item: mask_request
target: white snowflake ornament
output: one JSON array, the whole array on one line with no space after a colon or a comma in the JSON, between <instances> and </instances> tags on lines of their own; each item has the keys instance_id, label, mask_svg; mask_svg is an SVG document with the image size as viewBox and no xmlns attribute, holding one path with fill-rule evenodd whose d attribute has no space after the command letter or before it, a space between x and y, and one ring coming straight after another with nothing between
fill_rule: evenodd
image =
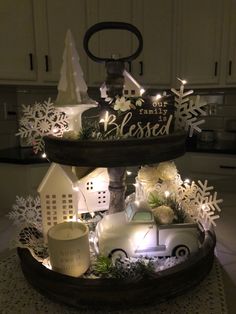
<instances>
[{"instance_id":1,"label":"white snowflake ornament","mask_svg":"<svg viewBox=\"0 0 236 314\"><path fill-rule=\"evenodd\" d=\"M175 95L175 109L176 107L175 116L175 129L183 129L189 132L189 136L192 137L194 132L201 132L201 128L199 126L206 121L202 119L198 119L199 115L206 115L206 112L202 108L208 103L204 102L200 102L200 95L196 96L195 101L189 99L189 95L193 94L193 89L186 92L184 90L184 84L182 83L179 91L173 88L171 90Z\"/></svg>"},{"instance_id":2,"label":"white snowflake ornament","mask_svg":"<svg viewBox=\"0 0 236 314\"><path fill-rule=\"evenodd\" d=\"M43 137L50 135L58 136L58 137L62 136L64 132L68 130L68 119L65 113L55 108L50 98L42 103L37 103L33 106L29 105L25 106L24 104L22 111L23 115L20 121L20 127L16 135L27 139L28 144L32 145L35 153L37 153L44 150L44 142Z\"/></svg>"},{"instance_id":3,"label":"white snowflake ornament","mask_svg":"<svg viewBox=\"0 0 236 314\"><path fill-rule=\"evenodd\" d=\"M203 226L206 231L212 226L216 226L215 220L219 218L219 214L218 214L221 210L218 204L222 203L223 200L217 198L217 192L211 193L214 188L213 186L208 186L208 181L206 180L202 183L199 179L197 185L194 181L190 184L183 184L179 190L179 194L177 194L177 199L178 201L184 209L196 222L200 222Z\"/></svg>"},{"instance_id":4,"label":"white snowflake ornament","mask_svg":"<svg viewBox=\"0 0 236 314\"><path fill-rule=\"evenodd\" d=\"M27 196L26 198L18 196L16 196L16 202L12 207L12 211L10 211L8 215L7 215L9 219L13 221L14 224L18 226L29 225L35 226L38 230L42 230L42 220L41 211L40 198L38 195L37 197Z\"/></svg>"}]
</instances>

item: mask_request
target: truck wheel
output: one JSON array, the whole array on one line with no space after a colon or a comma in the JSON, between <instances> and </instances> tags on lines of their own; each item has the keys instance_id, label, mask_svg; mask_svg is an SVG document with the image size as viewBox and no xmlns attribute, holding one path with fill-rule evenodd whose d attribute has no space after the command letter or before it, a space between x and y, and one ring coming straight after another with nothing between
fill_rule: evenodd
<instances>
[{"instance_id":1,"label":"truck wheel","mask_svg":"<svg viewBox=\"0 0 236 314\"><path fill-rule=\"evenodd\" d=\"M179 245L181 246L177 246L173 251L173 256L180 257L186 257L190 255L190 251L188 247L183 245Z\"/></svg>"},{"instance_id":2,"label":"truck wheel","mask_svg":"<svg viewBox=\"0 0 236 314\"><path fill-rule=\"evenodd\" d=\"M120 249L119 249L112 251L110 255L112 261L114 264L116 260L119 259L123 259L127 258L127 255L125 251Z\"/></svg>"}]
</instances>

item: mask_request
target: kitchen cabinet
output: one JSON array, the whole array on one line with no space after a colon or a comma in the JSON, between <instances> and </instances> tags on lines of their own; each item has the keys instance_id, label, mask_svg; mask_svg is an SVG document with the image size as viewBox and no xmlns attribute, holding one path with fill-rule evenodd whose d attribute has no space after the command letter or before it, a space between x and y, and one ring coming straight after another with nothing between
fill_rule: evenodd
<instances>
[{"instance_id":1,"label":"kitchen cabinet","mask_svg":"<svg viewBox=\"0 0 236 314\"><path fill-rule=\"evenodd\" d=\"M178 0L149 0L148 4L142 0L123 0L119 1L111 0L20 0L0 1L0 15L1 21L0 36L2 43L0 54L0 82L9 84L56 85L59 78L66 31L69 27L73 34L86 81L91 86L100 86L106 77L104 65L96 63L88 58L83 48L83 38L86 31L90 26L102 21L119 21L131 23L138 27L143 35L144 47L142 54L131 63L131 73L138 82L145 87L156 88L169 88L176 85L176 77L184 78L195 87L217 87L236 86L236 22L235 18L236 10L236 2L232 0ZM137 46L136 37L129 32L122 30L107 30L98 32L90 39L89 48L94 54L101 57L110 57L114 55L122 57L132 54Z\"/></svg>"},{"instance_id":2,"label":"kitchen cabinet","mask_svg":"<svg viewBox=\"0 0 236 314\"><path fill-rule=\"evenodd\" d=\"M223 0L194 0L190 1L186 0L179 0L177 7L177 48L176 61L178 66L176 76L186 79L190 85L216 85L219 83L220 75L222 36L223 8Z\"/></svg>"},{"instance_id":3,"label":"kitchen cabinet","mask_svg":"<svg viewBox=\"0 0 236 314\"><path fill-rule=\"evenodd\" d=\"M227 50L225 61L223 65L224 65L226 74L225 76L226 84L236 84L236 18L235 20L236 12L236 2L233 0L230 0L226 1L226 6L225 23L227 23L228 29L227 33L226 31L227 37L227 41L225 47Z\"/></svg>"},{"instance_id":4,"label":"kitchen cabinet","mask_svg":"<svg viewBox=\"0 0 236 314\"><path fill-rule=\"evenodd\" d=\"M175 51L174 46L174 28L175 22L174 5L174 1L170 0L149 0L147 6L147 2L143 0L135 0L133 8L133 19L134 25L138 27L142 34L144 43L142 54L137 59L132 62L132 73L138 81L140 83L148 86L157 88L162 87L167 87L171 86L172 75L173 71L173 52Z\"/></svg>"},{"instance_id":5,"label":"kitchen cabinet","mask_svg":"<svg viewBox=\"0 0 236 314\"><path fill-rule=\"evenodd\" d=\"M94 55L105 58L111 58L112 55L120 58L122 57L129 56L132 52L132 36L130 32L123 30L105 30L94 34L89 42L89 48ZM99 22L111 21L132 23L132 0L126 0L114 1L108 0L87 0L87 28ZM105 67L103 64L99 64L89 59L88 61L89 81L90 85L100 86L106 77Z\"/></svg>"},{"instance_id":6,"label":"kitchen cabinet","mask_svg":"<svg viewBox=\"0 0 236 314\"><path fill-rule=\"evenodd\" d=\"M12 0L0 1L0 21L1 25L0 30L0 39L1 43L0 56L0 80L8 80L10 84L12 80L18 80L22 83L26 81L31 82L37 80L37 59L34 33L33 0L22 0L20 1Z\"/></svg>"},{"instance_id":7,"label":"kitchen cabinet","mask_svg":"<svg viewBox=\"0 0 236 314\"><path fill-rule=\"evenodd\" d=\"M86 6L85 0L49 0L45 1L39 0L41 1L35 1L36 23L37 27L36 30L36 34L38 42L38 49L40 50L39 57L39 74L41 82L52 82L57 83L60 76L60 71L62 63L65 44L65 38L67 30L70 29L73 35L80 60L80 63L84 72L85 80L87 77L87 57L83 48L83 39L86 28L86 16L85 14L86 10L85 6Z\"/></svg>"},{"instance_id":8,"label":"kitchen cabinet","mask_svg":"<svg viewBox=\"0 0 236 314\"><path fill-rule=\"evenodd\" d=\"M87 57L84 52L83 47L83 37L86 30L85 0L62 0L58 1L54 0L10 0L10 1L0 1L0 17L1 21L0 36L2 44L0 52L0 78L4 83L29 84L53 84L57 84L60 76L65 37L68 28L72 31L80 58L80 62L84 71L85 80L87 75Z\"/></svg>"},{"instance_id":9,"label":"kitchen cabinet","mask_svg":"<svg viewBox=\"0 0 236 314\"><path fill-rule=\"evenodd\" d=\"M209 180L214 179L223 178L231 176L236 176L236 156L234 155L221 154L201 153L186 153L185 155L175 160L176 165L183 179L188 178L196 180L198 179L202 180L209 179Z\"/></svg>"}]
</instances>

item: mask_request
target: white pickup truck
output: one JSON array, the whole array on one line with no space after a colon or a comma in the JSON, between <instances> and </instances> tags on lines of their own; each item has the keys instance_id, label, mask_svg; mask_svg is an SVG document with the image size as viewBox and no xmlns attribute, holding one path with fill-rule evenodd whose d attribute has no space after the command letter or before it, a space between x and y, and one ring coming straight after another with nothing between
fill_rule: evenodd
<instances>
[{"instance_id":1,"label":"white pickup truck","mask_svg":"<svg viewBox=\"0 0 236 314\"><path fill-rule=\"evenodd\" d=\"M95 247L98 253L103 255L112 257L112 259L128 257L149 256L178 256L176 257L185 256L197 252L200 246L198 225L194 223L171 224L165 225L157 225L152 212L148 206L142 203L136 201L128 204L125 211L105 216L97 225L96 230L95 243Z\"/></svg>"}]
</instances>

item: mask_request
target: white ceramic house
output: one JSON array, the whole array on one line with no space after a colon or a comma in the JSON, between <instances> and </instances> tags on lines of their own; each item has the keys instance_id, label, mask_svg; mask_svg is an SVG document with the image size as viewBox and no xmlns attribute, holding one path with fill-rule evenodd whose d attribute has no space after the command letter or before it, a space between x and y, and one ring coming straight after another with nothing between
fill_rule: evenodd
<instances>
[{"instance_id":1,"label":"white ceramic house","mask_svg":"<svg viewBox=\"0 0 236 314\"><path fill-rule=\"evenodd\" d=\"M43 233L46 241L49 228L59 223L67 221L75 221L78 214L82 213L99 211L100 210L107 210L109 207L110 194L108 189L109 181L108 173L106 168L98 168L79 180L74 171L72 166L68 166L52 163L48 171L42 181L38 189L40 195L43 227Z\"/></svg>"},{"instance_id":2,"label":"white ceramic house","mask_svg":"<svg viewBox=\"0 0 236 314\"><path fill-rule=\"evenodd\" d=\"M49 169L38 188L38 192L40 195L42 215L43 231L45 239L47 234L48 229L54 225L66 221L71 221L75 220L78 210L78 192L72 188L77 185L78 179L72 170L71 166L60 165L53 162Z\"/></svg>"},{"instance_id":3,"label":"white ceramic house","mask_svg":"<svg viewBox=\"0 0 236 314\"><path fill-rule=\"evenodd\" d=\"M92 212L102 210L108 210L109 207L110 193L108 189L109 181L109 177L106 168L96 168L96 169L81 179L80 179L78 184L79 190L79 201L78 208L80 213L88 212Z\"/></svg>"},{"instance_id":4,"label":"white ceramic house","mask_svg":"<svg viewBox=\"0 0 236 314\"><path fill-rule=\"evenodd\" d=\"M125 97L138 97L142 95L142 88L138 83L132 76L128 71L124 70L123 74L124 76L124 88L123 93Z\"/></svg>"},{"instance_id":5,"label":"white ceramic house","mask_svg":"<svg viewBox=\"0 0 236 314\"><path fill-rule=\"evenodd\" d=\"M124 76L124 86L123 93L125 97L140 97L142 94L143 89L142 88L138 83L132 76L128 71L124 70L123 74ZM107 98L107 88L105 82L101 85L100 90L100 92L101 98Z\"/></svg>"}]
</instances>

